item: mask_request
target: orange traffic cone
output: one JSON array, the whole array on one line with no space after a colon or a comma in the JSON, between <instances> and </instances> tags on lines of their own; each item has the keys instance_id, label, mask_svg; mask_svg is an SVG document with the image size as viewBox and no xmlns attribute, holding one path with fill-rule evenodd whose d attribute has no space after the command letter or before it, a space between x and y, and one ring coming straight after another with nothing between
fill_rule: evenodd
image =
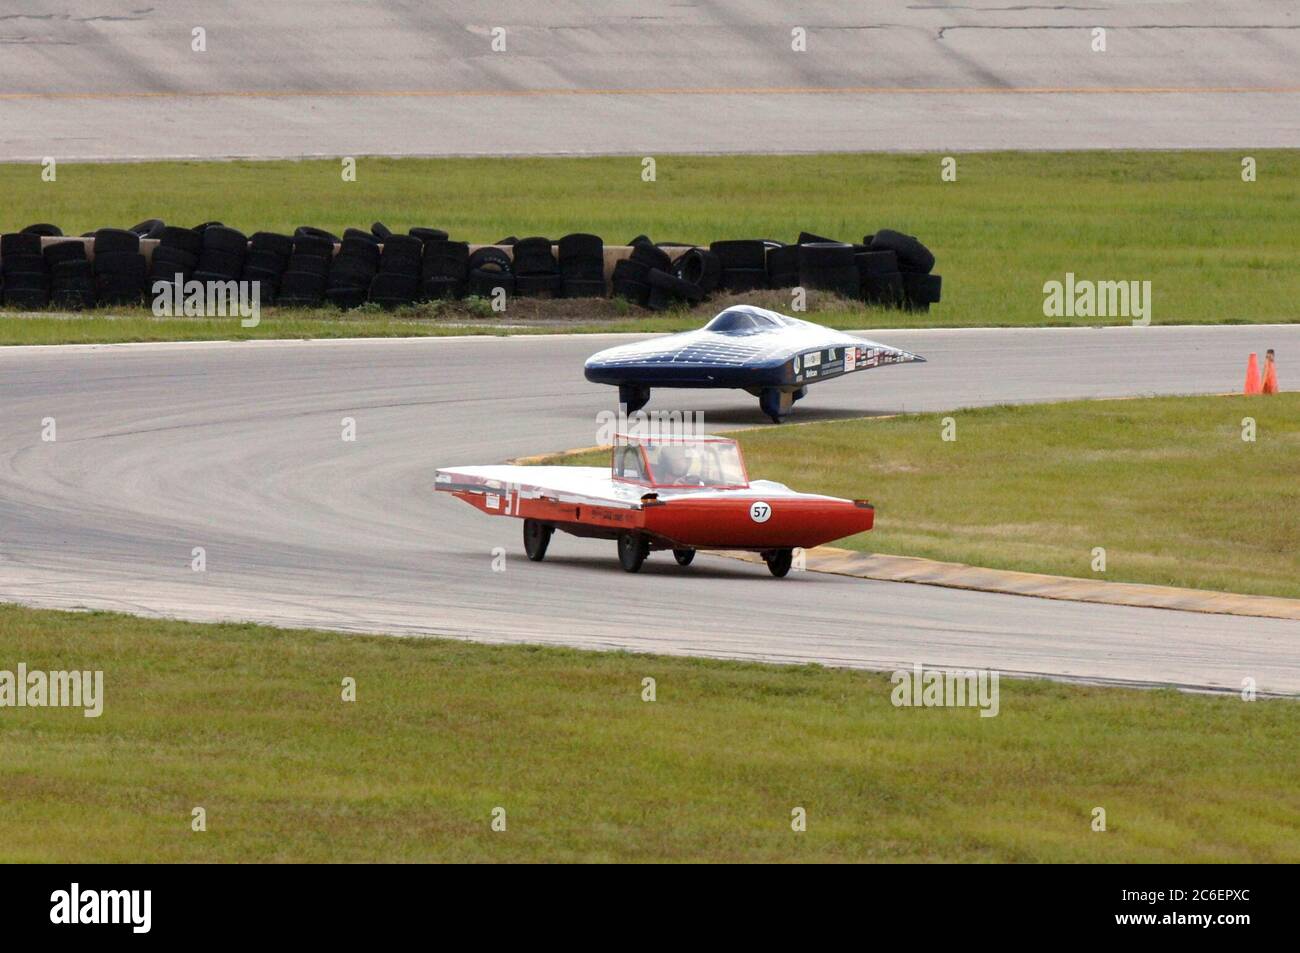
<instances>
[{"instance_id":1,"label":"orange traffic cone","mask_svg":"<svg viewBox=\"0 0 1300 953\"><path fill-rule=\"evenodd\" d=\"M1274 351L1270 349L1266 352L1265 361L1265 365L1263 374L1262 391L1263 394L1277 394L1278 387Z\"/></svg>"},{"instance_id":2,"label":"orange traffic cone","mask_svg":"<svg viewBox=\"0 0 1300 953\"><path fill-rule=\"evenodd\" d=\"M1245 395L1259 394L1261 391L1261 380L1259 371L1257 354L1253 351L1249 357L1247 366L1244 393Z\"/></svg>"}]
</instances>

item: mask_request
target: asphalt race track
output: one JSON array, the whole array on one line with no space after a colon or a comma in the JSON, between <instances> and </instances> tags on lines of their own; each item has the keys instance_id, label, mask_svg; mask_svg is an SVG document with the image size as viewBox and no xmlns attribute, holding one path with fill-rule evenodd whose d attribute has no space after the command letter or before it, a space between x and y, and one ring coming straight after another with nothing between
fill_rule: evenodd
<instances>
[{"instance_id":1,"label":"asphalt race track","mask_svg":"<svg viewBox=\"0 0 1300 953\"><path fill-rule=\"evenodd\" d=\"M614 2L609 3L397 2L323 4L309 0L230 4L177 0L149 7L134 0L35 0L0 16L0 155L10 161L248 156L633 154L932 150L1295 147L1300 144L1300 20L1291 0L1012 4L990 0L967 2L789 3L761 0L741 4ZM193 29L206 30L206 52L191 50ZM795 27L806 30L806 52L791 50ZM1093 52L1093 30L1106 29L1106 51ZM504 29L505 51L490 49L496 27Z\"/></svg>"},{"instance_id":2,"label":"asphalt race track","mask_svg":"<svg viewBox=\"0 0 1300 953\"><path fill-rule=\"evenodd\" d=\"M1073 603L802 573L774 581L764 567L704 556L686 571L656 553L638 576L620 571L612 543L556 536L545 564L530 564L523 555L518 521L488 517L431 489L435 466L500 461L515 455L592 444L598 411L611 408L615 391L583 380L581 361L613 336L532 337L0 348L0 599L50 607L96 607L197 619L243 619L357 631L420 634L877 668L926 665L976 666L1105 682L1156 683L1235 690L1249 674L1264 692L1300 692L1300 622ZM891 331L871 336L924 354L930 363L870 371L814 388L795 413L797 421L1052 398L1233 391L1247 351L1300 352L1300 325L1253 327ZM754 400L741 392L658 392L650 409L702 409L713 428L763 424ZM505 573L490 569L496 545L509 553ZM207 572L190 569L195 546L206 549ZM356 420L356 442L341 440L342 418ZM41 441L42 420L53 417L57 440Z\"/></svg>"}]
</instances>

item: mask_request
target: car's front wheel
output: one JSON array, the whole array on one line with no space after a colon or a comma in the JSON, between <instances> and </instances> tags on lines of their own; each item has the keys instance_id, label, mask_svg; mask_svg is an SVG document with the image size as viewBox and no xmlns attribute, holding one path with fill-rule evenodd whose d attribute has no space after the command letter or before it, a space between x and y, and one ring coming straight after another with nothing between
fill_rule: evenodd
<instances>
[{"instance_id":1,"label":"car's front wheel","mask_svg":"<svg viewBox=\"0 0 1300 953\"><path fill-rule=\"evenodd\" d=\"M649 553L649 540L645 536L635 533L623 533L618 540L618 552L620 564L625 571L632 573L638 572L642 566Z\"/></svg>"},{"instance_id":2,"label":"car's front wheel","mask_svg":"<svg viewBox=\"0 0 1300 953\"><path fill-rule=\"evenodd\" d=\"M524 519L523 535L526 554L531 561L543 561L552 535L554 531L553 527L532 519Z\"/></svg>"},{"instance_id":3,"label":"car's front wheel","mask_svg":"<svg viewBox=\"0 0 1300 953\"><path fill-rule=\"evenodd\" d=\"M793 549L786 548L765 552L763 556L772 575L778 578L785 577L791 569L793 558Z\"/></svg>"}]
</instances>

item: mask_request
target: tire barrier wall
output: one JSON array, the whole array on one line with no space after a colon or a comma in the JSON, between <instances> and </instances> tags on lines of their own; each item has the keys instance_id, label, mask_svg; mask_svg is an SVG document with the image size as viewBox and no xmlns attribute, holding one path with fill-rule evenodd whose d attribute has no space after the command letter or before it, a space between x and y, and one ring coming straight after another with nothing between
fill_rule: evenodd
<instances>
[{"instance_id":1,"label":"tire barrier wall","mask_svg":"<svg viewBox=\"0 0 1300 953\"><path fill-rule=\"evenodd\" d=\"M388 310L421 301L493 295L500 288L509 296L555 298L621 297L653 311L700 302L715 292L740 293L758 289L801 288L826 291L879 306L925 311L940 300L941 277L933 273L935 257L918 239L886 228L864 237L861 243L846 243L803 232L793 245L765 239L715 241L707 247L677 242L653 242L642 234L625 246L608 246L597 236L578 232L554 241L543 237L507 238L489 246L453 241L444 230L418 227L397 235L378 222L368 230L349 228L340 236L307 225L290 235L258 231L250 236L216 221L185 229L152 218L129 229L104 228L79 237L64 236L56 226L41 223L0 237L0 298L6 306L75 309L143 303L155 281L260 281L262 301L287 306L320 306L328 303L348 310L372 302Z\"/></svg>"}]
</instances>

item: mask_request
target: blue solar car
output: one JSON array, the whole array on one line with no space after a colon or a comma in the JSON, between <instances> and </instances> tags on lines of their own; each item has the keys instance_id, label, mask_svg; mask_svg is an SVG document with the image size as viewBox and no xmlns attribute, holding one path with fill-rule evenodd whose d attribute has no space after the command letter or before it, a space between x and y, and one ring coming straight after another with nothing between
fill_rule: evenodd
<instances>
[{"instance_id":1,"label":"blue solar car","mask_svg":"<svg viewBox=\"0 0 1300 953\"><path fill-rule=\"evenodd\" d=\"M584 368L588 381L619 386L619 399L629 414L645 406L654 387L737 388L758 396L762 412L778 423L791 411L793 403L806 395L808 384L883 365L925 361L918 355L764 309L741 304L721 312L700 329L606 349L589 357Z\"/></svg>"}]
</instances>

